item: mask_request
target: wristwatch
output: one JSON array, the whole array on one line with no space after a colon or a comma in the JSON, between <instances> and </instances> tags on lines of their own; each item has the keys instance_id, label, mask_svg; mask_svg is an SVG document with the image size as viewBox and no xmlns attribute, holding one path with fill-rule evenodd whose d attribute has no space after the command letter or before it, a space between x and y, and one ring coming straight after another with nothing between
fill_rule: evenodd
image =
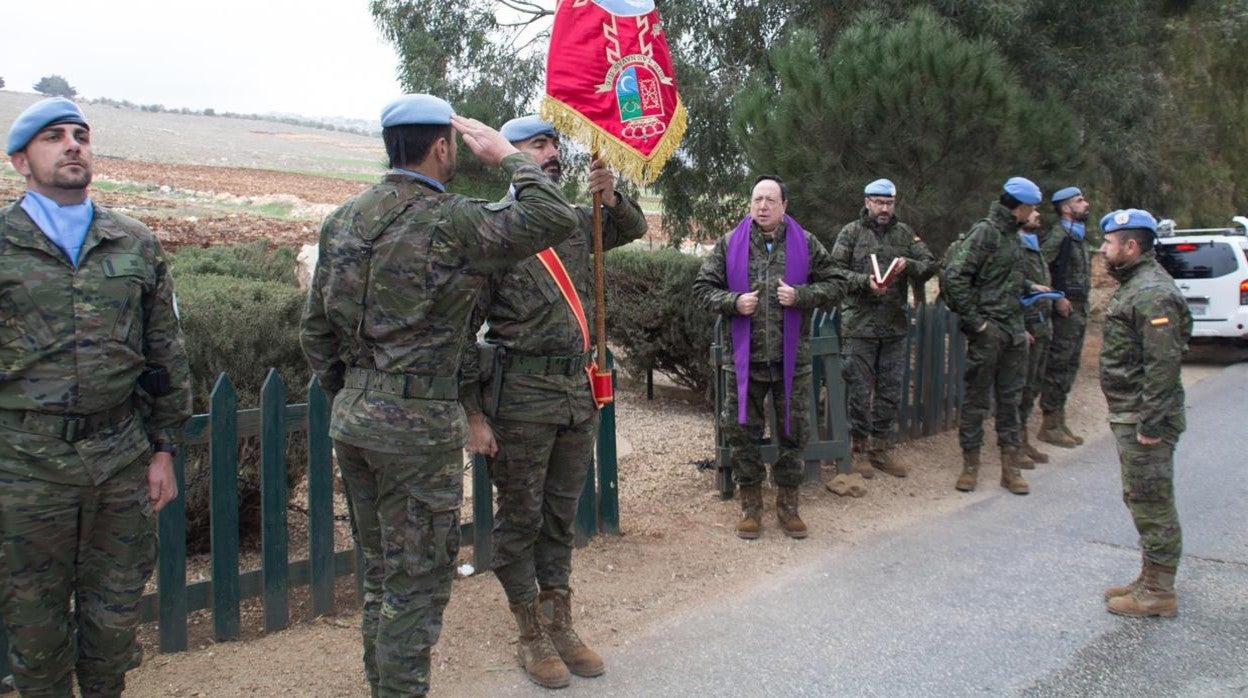
<instances>
[{"instance_id":1,"label":"wristwatch","mask_svg":"<svg viewBox=\"0 0 1248 698\"><path fill-rule=\"evenodd\" d=\"M153 445L154 452L159 453L168 453L173 458L177 457L179 450L177 444L172 442L161 442Z\"/></svg>"}]
</instances>

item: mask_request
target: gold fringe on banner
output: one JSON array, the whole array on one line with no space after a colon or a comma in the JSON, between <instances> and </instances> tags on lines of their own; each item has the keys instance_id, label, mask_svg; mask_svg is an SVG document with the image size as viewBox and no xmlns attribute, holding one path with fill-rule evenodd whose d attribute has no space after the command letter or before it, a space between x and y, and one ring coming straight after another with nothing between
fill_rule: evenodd
<instances>
[{"instance_id":1,"label":"gold fringe on banner","mask_svg":"<svg viewBox=\"0 0 1248 698\"><path fill-rule=\"evenodd\" d=\"M648 157L643 157L637 150L608 132L570 106L546 94L541 102L540 117L553 124L556 130L581 144L604 161L619 174L642 186L649 185L657 178L666 162L679 146L687 126L686 110L679 98L672 118L658 144Z\"/></svg>"}]
</instances>

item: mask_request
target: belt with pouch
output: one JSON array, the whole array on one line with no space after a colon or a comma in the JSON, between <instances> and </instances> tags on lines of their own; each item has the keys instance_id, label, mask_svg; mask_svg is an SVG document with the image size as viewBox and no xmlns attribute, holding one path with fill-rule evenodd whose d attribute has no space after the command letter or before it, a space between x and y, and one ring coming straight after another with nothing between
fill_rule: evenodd
<instances>
[{"instance_id":1,"label":"belt with pouch","mask_svg":"<svg viewBox=\"0 0 1248 698\"><path fill-rule=\"evenodd\" d=\"M379 392L411 399L452 400L458 399L458 380L452 376L433 376L399 373L389 373L371 369L357 368L347 368L344 375L344 388L349 388Z\"/></svg>"},{"instance_id":2,"label":"belt with pouch","mask_svg":"<svg viewBox=\"0 0 1248 698\"><path fill-rule=\"evenodd\" d=\"M95 413L82 415L57 414L23 410L0 409L0 425L14 430L62 439L67 442L76 442L123 423L132 415L132 409L129 400L110 409Z\"/></svg>"},{"instance_id":3,"label":"belt with pouch","mask_svg":"<svg viewBox=\"0 0 1248 698\"><path fill-rule=\"evenodd\" d=\"M502 361L502 366L509 372L534 375L556 375L573 376L584 371L592 359L592 352L586 352L574 355L556 356L528 355L508 351Z\"/></svg>"}]
</instances>

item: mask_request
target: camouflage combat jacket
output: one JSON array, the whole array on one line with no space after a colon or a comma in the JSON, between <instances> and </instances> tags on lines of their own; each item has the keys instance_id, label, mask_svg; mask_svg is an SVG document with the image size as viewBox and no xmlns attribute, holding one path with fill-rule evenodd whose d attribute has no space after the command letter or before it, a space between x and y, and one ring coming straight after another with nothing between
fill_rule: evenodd
<instances>
[{"instance_id":1,"label":"camouflage combat jacket","mask_svg":"<svg viewBox=\"0 0 1248 698\"><path fill-rule=\"evenodd\" d=\"M1040 241L1045 260L1048 265L1053 288L1066 294L1067 298L1073 302L1087 302L1091 276L1090 257L1086 242L1076 240L1058 221Z\"/></svg>"},{"instance_id":2,"label":"camouflage combat jacket","mask_svg":"<svg viewBox=\"0 0 1248 698\"><path fill-rule=\"evenodd\" d=\"M392 454L459 447L465 442L466 426L458 400L458 372L467 324L478 293L489 274L563 240L576 229L577 218L559 190L527 155L512 154L501 165L510 176L516 198L493 203L435 190L415 177L393 172L331 213L320 229L320 252L301 325L301 346L314 373L334 399L330 428L330 437L363 448Z\"/></svg>"},{"instance_id":3,"label":"camouflage combat jacket","mask_svg":"<svg viewBox=\"0 0 1248 698\"><path fill-rule=\"evenodd\" d=\"M988 217L976 223L950 246L940 275L941 293L950 309L959 314L962 329L968 335L976 333L986 320L991 322L1020 342L1025 341L1022 309L1018 299L1030 286L1025 277L1017 234L1018 225L1011 211L997 201L991 205Z\"/></svg>"},{"instance_id":4,"label":"camouflage combat jacket","mask_svg":"<svg viewBox=\"0 0 1248 698\"><path fill-rule=\"evenodd\" d=\"M758 305L751 319L750 362L755 363L781 363L783 356L783 307L779 302L776 293L785 268L785 247L786 223L782 220L775 232L771 250L767 250L767 238L755 223L751 223L749 270L752 291L760 291ZM799 373L810 371L810 324L813 309L839 301L849 285L844 272L836 268L825 248L809 231L805 231L810 256L808 283L794 286L797 293L797 307L803 309L796 367ZM726 261L728 240L731 233L721 237L702 265L692 287L695 297L707 310L730 317L736 315L736 302L741 294L728 290ZM730 324L724 322L723 335L727 350L725 356L728 370L733 370Z\"/></svg>"},{"instance_id":5,"label":"camouflage combat jacket","mask_svg":"<svg viewBox=\"0 0 1248 698\"><path fill-rule=\"evenodd\" d=\"M1138 433L1150 438L1164 438L1174 442L1185 429L1184 391L1181 379L1181 359L1191 335L1193 319L1185 299L1175 285L1173 280L1156 260L1150 249L1134 265L1124 268L1110 268L1110 274L1121 283L1109 302L1104 328L1100 365L1100 384L1107 399L1110 423L1137 424Z\"/></svg>"},{"instance_id":6,"label":"camouflage combat jacket","mask_svg":"<svg viewBox=\"0 0 1248 698\"><path fill-rule=\"evenodd\" d=\"M1025 329L1035 337L1051 337L1051 312L1053 300L1048 299L1042 299L1023 309ZM1043 253L1043 247L1038 251L1028 247L1021 241L1021 234L1019 243L1021 252L1024 277L1032 283L1051 287L1049 272Z\"/></svg>"},{"instance_id":7,"label":"camouflage combat jacket","mask_svg":"<svg viewBox=\"0 0 1248 698\"><path fill-rule=\"evenodd\" d=\"M851 288L841 303L841 336L868 338L891 338L904 336L908 331L906 316L908 280L921 283L927 280L935 270L934 256L911 228L893 217L889 223L881 228L864 208L860 219L844 226L839 233L831 251L832 262L847 273ZM871 254L876 254L882 272L897 256L906 259L907 266L903 276L892 283L883 295L876 295L870 288Z\"/></svg>"},{"instance_id":8,"label":"camouflage combat jacket","mask_svg":"<svg viewBox=\"0 0 1248 698\"><path fill-rule=\"evenodd\" d=\"M167 263L158 241L141 222L97 205L75 269L61 249L42 233L17 202L0 210L0 413L0 472L69 485L98 485L142 455L151 443L172 443L191 414L189 368ZM138 391L137 382L146 367L163 368L168 374L167 393L157 398ZM142 416L126 411L143 398ZM57 429L56 416L74 416Z\"/></svg>"},{"instance_id":9,"label":"camouflage combat jacket","mask_svg":"<svg viewBox=\"0 0 1248 698\"><path fill-rule=\"evenodd\" d=\"M584 368L584 338L579 324L550 273L536 257L530 257L511 267L491 274L478 299L466 338L467 345L461 367L460 401L468 415L483 413L488 406L491 415L511 420L551 424L578 424L597 412ZM554 247L579 295L590 332L594 329L592 208L582 205L575 208L579 223L575 233ZM603 207L602 228L604 249L612 249L642 237L648 228L640 205L618 192L616 207ZM481 384L482 368L488 376L494 367L481 367L476 349L477 329L487 322L486 343L503 349L496 405L493 384ZM541 368L535 363L547 356L568 359Z\"/></svg>"}]
</instances>

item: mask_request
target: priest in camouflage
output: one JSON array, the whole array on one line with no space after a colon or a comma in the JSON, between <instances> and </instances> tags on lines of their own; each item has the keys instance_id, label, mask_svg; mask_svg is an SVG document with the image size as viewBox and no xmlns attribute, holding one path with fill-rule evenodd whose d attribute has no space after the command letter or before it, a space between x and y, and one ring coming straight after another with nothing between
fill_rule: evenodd
<instances>
[{"instance_id":1,"label":"priest in camouflage","mask_svg":"<svg viewBox=\"0 0 1248 698\"><path fill-rule=\"evenodd\" d=\"M529 678L540 685L553 688L569 685L570 673L591 678L605 671L601 657L582 642L571 625L572 610L570 581L574 522L577 503L593 460L599 415L585 370L591 358L588 337L548 268L535 256L490 275L479 298L466 338L460 397L469 421L468 451L485 455L498 497L493 539L493 570L502 585L519 629L518 655ZM638 202L614 190L614 174L599 160L590 164L588 191L602 194L603 245L606 250L642 237L648 227ZM553 248L582 306L586 327L593 327L592 274L592 210L584 205L575 207L577 232ZM533 115L510 120L499 131L521 151L534 157L554 183L562 179L558 134L550 124ZM477 330L486 324L485 344L478 349Z\"/></svg>"},{"instance_id":2,"label":"priest in camouflage","mask_svg":"<svg viewBox=\"0 0 1248 698\"><path fill-rule=\"evenodd\" d=\"M365 669L374 696L425 695L429 689L430 653L440 634L442 613L449 598L458 544L466 424L458 400L457 375L468 317L488 275L567 238L579 223L563 195L529 156L520 153L496 131L479 122L454 115L449 103L427 95L406 95L390 103L382 113L383 136L392 169L381 182L345 203L325 220L320 235L320 254L301 323L301 345L321 385L333 398L330 431L350 501L356 534L365 559L362 625ZM446 192L457 162L453 128L484 163L503 167L514 191L513 199L492 203Z\"/></svg>"}]
</instances>

